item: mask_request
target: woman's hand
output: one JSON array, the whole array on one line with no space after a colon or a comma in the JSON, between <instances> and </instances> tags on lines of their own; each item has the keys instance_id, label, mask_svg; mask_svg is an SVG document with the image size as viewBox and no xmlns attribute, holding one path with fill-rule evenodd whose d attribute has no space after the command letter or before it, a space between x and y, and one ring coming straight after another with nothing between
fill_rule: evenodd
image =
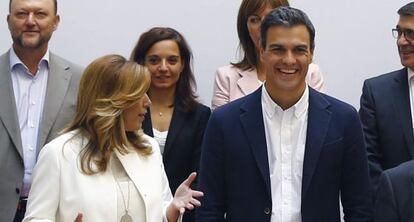
<instances>
[{"instance_id":1,"label":"woman's hand","mask_svg":"<svg viewBox=\"0 0 414 222\"><path fill-rule=\"evenodd\" d=\"M192 172L189 176L177 189L173 200L169 206L167 210L167 215L168 221L175 221L178 219L179 215L184 213L186 209L191 210L201 205L200 201L195 198L203 197L203 193L199 191L193 190L190 187L193 181L195 180L196 176L196 172Z\"/></svg>"}]
</instances>

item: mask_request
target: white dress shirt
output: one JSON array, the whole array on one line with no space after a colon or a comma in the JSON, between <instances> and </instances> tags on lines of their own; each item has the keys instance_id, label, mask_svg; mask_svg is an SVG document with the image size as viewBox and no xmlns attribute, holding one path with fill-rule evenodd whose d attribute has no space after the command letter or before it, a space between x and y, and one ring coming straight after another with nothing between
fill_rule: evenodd
<instances>
[{"instance_id":1,"label":"white dress shirt","mask_svg":"<svg viewBox=\"0 0 414 222\"><path fill-rule=\"evenodd\" d=\"M49 50L40 61L38 65L38 72L33 76L28 69L18 57L12 47L10 50L10 64L11 76L19 124L23 149L24 173L23 184L21 196L27 197L32 179L32 173L37 157L37 153L39 149L38 144L38 136L42 115L45 96L46 92L49 69Z\"/></svg>"},{"instance_id":2,"label":"white dress shirt","mask_svg":"<svg viewBox=\"0 0 414 222\"><path fill-rule=\"evenodd\" d=\"M308 107L309 91L307 86L299 101L294 105L288 109L284 110L272 100L265 87L262 87L262 104L263 116L268 155L272 201L272 209L271 222L301 222L301 202L302 180L303 165L306 139L308 112Z\"/></svg>"},{"instance_id":3,"label":"white dress shirt","mask_svg":"<svg viewBox=\"0 0 414 222\"><path fill-rule=\"evenodd\" d=\"M409 92L410 100L410 108L411 110L412 126L414 130L414 97L414 71L412 69L408 68L407 67L408 77Z\"/></svg>"}]
</instances>

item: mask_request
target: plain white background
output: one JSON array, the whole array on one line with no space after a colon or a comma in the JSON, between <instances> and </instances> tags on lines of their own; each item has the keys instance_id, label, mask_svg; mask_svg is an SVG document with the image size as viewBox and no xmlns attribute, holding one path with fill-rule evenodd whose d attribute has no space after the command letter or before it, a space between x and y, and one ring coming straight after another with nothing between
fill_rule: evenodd
<instances>
[{"instance_id":1,"label":"plain white background","mask_svg":"<svg viewBox=\"0 0 414 222\"><path fill-rule=\"evenodd\" d=\"M85 66L97 57L111 53L116 53L128 57L140 34L154 26L170 26L181 32L187 39L194 53L194 65L200 99L205 105L210 105L215 69L238 59L237 47L236 18L240 0L179 0L175 1L167 0L66 0L58 2L58 12L61 17L61 22L50 43L50 50L76 63ZM398 23L397 9L411 1L405 0L394 1L361 0L290 0L291 5L301 9L307 13L316 28L316 44L314 60L321 68L324 75L327 93L351 104L358 108L363 80L367 78L401 68L395 41L391 34L391 30ZM8 0L1 0L0 5L0 52L6 52L12 44L6 20L8 12Z\"/></svg>"}]
</instances>

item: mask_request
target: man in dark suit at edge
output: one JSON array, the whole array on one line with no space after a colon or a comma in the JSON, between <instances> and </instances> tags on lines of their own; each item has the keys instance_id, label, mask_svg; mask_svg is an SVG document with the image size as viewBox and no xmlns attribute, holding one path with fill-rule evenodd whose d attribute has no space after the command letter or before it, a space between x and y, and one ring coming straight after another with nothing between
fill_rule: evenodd
<instances>
[{"instance_id":1,"label":"man in dark suit at edge","mask_svg":"<svg viewBox=\"0 0 414 222\"><path fill-rule=\"evenodd\" d=\"M360 108L359 112L363 128L367 150L369 169L372 185L372 190L375 197L380 175L383 170L395 167L404 162L414 159L413 115L414 99L414 37L414 3L412 2L399 9L398 13L400 16L397 26L392 31L393 35L397 40L397 44L401 62L404 68L372 78L365 80L360 101Z\"/></svg>"},{"instance_id":2,"label":"man in dark suit at edge","mask_svg":"<svg viewBox=\"0 0 414 222\"><path fill-rule=\"evenodd\" d=\"M414 39L414 1L402 7L398 10L399 18L398 24L393 30L393 35L397 40L397 44L403 69L370 79L366 81L363 97L361 97L361 105L364 101L364 109L361 108L361 113L366 124L365 128L369 151L371 174L377 181L376 186L374 214L374 222L410 222L414 221L414 160L409 160L414 158L413 129L412 121L413 105L413 99ZM373 121L379 122L373 125ZM380 177L377 176L383 171Z\"/></svg>"}]
</instances>

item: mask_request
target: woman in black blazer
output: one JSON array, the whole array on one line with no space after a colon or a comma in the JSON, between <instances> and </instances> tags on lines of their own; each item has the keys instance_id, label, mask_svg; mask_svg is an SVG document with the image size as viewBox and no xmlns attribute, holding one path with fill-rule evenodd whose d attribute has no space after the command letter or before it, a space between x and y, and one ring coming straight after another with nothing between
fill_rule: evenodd
<instances>
[{"instance_id":1,"label":"woman in black blazer","mask_svg":"<svg viewBox=\"0 0 414 222\"><path fill-rule=\"evenodd\" d=\"M131 59L147 67L151 74L151 85L148 91L148 95L152 103L151 107L145 117L143 124L143 128L145 133L155 138L159 143L167 176L172 193L175 193L175 191L180 184L191 172L198 171L201 151L200 148L205 128L210 115L210 109L207 107L197 102L195 93L196 85L192 69L192 53L187 43L182 35L172 28L160 28L156 27L149 30L141 35L131 55ZM193 212L184 214L183 221L187 222L194 221Z\"/></svg>"}]
</instances>

